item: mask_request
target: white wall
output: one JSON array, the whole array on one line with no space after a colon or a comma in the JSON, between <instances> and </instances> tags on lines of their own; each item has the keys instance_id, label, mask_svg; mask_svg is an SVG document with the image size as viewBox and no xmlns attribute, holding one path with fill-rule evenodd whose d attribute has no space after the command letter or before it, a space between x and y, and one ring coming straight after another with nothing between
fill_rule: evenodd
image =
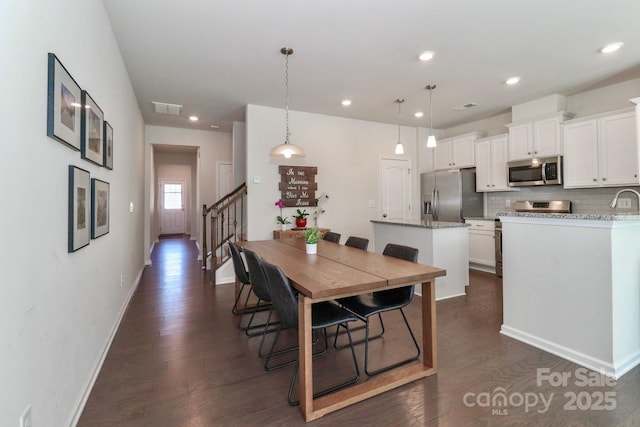
<instances>
[{"instance_id":1,"label":"white wall","mask_svg":"<svg viewBox=\"0 0 640 427\"><path fill-rule=\"evenodd\" d=\"M73 0L43 1L4 0L0 5L0 50L2 54L0 89L5 102L0 103L2 122L2 143L0 147L0 176L4 185L0 220L2 227L0 246L1 297L0 304L0 363L2 370L0 385L0 426L18 426L20 414L31 403L33 425L39 427L72 425L116 326L143 266L143 121L102 3L98 0ZM47 98L47 52L55 53L83 89L87 89L114 128L114 170L110 171L81 159L79 153L46 136ZM111 183L110 232L74 253L67 253L67 227L68 165L75 165L89 171L91 176ZM129 202L134 202L135 213L129 213ZM124 276L124 287L120 283L121 271Z\"/></svg>"},{"instance_id":2,"label":"white wall","mask_svg":"<svg viewBox=\"0 0 640 427\"><path fill-rule=\"evenodd\" d=\"M378 219L379 188L378 175L379 161L382 156L390 158L400 157L413 159L412 169L417 171L416 128L402 127L401 136L405 151L403 156L393 155L397 138L398 126L294 111L290 111L291 142L301 146L306 152L306 158L277 161L269 158L268 154L270 149L284 140L284 109L248 105L246 118L248 209L248 240L271 239L279 209L273 205L280 197L278 168L279 164L317 166L318 195L324 192L330 197L322 207L327 211L319 219L318 226L330 228L343 236L354 235L371 238L371 219ZM413 172L414 205L417 209L418 174ZM295 212L295 208L286 208L284 214L290 218ZM368 208L368 200L376 200L376 208ZM419 217L419 211L414 208L414 216ZM254 178L259 178L260 183L255 183Z\"/></svg>"},{"instance_id":3,"label":"white wall","mask_svg":"<svg viewBox=\"0 0 640 427\"><path fill-rule=\"evenodd\" d=\"M234 175L234 189L245 182L246 176L246 126L245 122L234 122L233 125L232 137L233 143L232 143Z\"/></svg>"},{"instance_id":4,"label":"white wall","mask_svg":"<svg viewBox=\"0 0 640 427\"><path fill-rule=\"evenodd\" d=\"M146 125L145 130L145 163L150 166L146 169L145 184L148 188L152 187L151 157L152 153L151 145L161 145L199 147L199 163L196 187L196 205L198 209L196 225L198 231L192 236L198 236L198 240L201 241L201 216L199 210L202 204L212 205L216 200L217 184L217 169L216 162L223 161L232 162L232 142L230 133L165 127ZM151 213L151 206L154 202L151 198L151 191L147 190L145 205L148 210L145 216L145 230L149 230L148 247L145 248L145 259L149 262L149 250L155 237L154 232L155 227Z\"/></svg>"}]
</instances>

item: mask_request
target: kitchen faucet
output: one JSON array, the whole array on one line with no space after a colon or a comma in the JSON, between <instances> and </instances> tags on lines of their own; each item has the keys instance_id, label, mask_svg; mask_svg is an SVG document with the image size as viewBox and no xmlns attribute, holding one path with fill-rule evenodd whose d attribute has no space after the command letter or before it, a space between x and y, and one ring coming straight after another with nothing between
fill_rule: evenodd
<instances>
[{"instance_id":1,"label":"kitchen faucet","mask_svg":"<svg viewBox=\"0 0 640 427\"><path fill-rule=\"evenodd\" d=\"M610 208L616 208L617 203L619 197L621 193L628 192L634 193L638 198L639 207L638 208L638 213L640 213L640 194L638 191L631 189L622 189L617 192L614 197L610 203Z\"/></svg>"}]
</instances>

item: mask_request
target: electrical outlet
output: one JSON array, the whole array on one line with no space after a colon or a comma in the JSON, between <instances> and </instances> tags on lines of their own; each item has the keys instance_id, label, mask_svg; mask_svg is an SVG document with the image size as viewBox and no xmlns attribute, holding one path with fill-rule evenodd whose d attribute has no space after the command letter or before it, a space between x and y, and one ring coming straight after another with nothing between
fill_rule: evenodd
<instances>
[{"instance_id":1,"label":"electrical outlet","mask_svg":"<svg viewBox=\"0 0 640 427\"><path fill-rule=\"evenodd\" d=\"M506 199L505 202L505 207L510 207L511 205L511 201L508 199Z\"/></svg>"},{"instance_id":2,"label":"electrical outlet","mask_svg":"<svg viewBox=\"0 0 640 427\"><path fill-rule=\"evenodd\" d=\"M617 207L623 209L630 209L631 207L631 199L629 198L619 198L618 200Z\"/></svg>"},{"instance_id":3,"label":"electrical outlet","mask_svg":"<svg viewBox=\"0 0 640 427\"><path fill-rule=\"evenodd\" d=\"M20 427L32 427L31 406L29 404L23 413L20 418Z\"/></svg>"}]
</instances>

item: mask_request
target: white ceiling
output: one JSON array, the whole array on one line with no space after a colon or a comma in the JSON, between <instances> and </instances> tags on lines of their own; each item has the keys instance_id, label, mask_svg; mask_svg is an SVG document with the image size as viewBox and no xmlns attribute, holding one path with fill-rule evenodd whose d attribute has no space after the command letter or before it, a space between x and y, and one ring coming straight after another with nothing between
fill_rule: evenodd
<instances>
[{"instance_id":1,"label":"white ceiling","mask_svg":"<svg viewBox=\"0 0 640 427\"><path fill-rule=\"evenodd\" d=\"M428 113L421 119L413 118L414 111L428 111L427 84L437 84L433 94L433 127L442 129L495 115L514 105L555 93L570 95L592 88L640 76L640 1L634 0L290 0L103 0L146 124L205 129L214 124L229 132L233 121L244 121L246 103L284 108L284 58L279 49L289 45L295 52L290 58L290 109L379 122L398 123L397 98L404 98L402 124L428 127ZM153 113L152 101L183 104L181 117ZM624 41L622 50L606 56L597 51L606 43ZM424 50L436 51L436 57L431 62L418 62L417 55ZM504 85L505 78L522 75L522 82L514 87ZM480 106L458 113L452 109L472 101ZM345 97L354 101L348 109L339 104ZM188 116L194 114L201 118L197 124L189 123Z\"/></svg>"}]
</instances>

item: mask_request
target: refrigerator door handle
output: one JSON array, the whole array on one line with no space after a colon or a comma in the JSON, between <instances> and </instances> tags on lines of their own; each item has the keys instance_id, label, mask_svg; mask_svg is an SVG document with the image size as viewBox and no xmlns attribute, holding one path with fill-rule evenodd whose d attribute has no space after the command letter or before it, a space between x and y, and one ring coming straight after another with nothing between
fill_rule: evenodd
<instances>
[{"instance_id":1,"label":"refrigerator door handle","mask_svg":"<svg viewBox=\"0 0 640 427\"><path fill-rule=\"evenodd\" d=\"M438 221L439 209L439 193L437 187L434 187L432 194L432 203L433 207L432 212L433 212L432 216L434 221Z\"/></svg>"}]
</instances>

